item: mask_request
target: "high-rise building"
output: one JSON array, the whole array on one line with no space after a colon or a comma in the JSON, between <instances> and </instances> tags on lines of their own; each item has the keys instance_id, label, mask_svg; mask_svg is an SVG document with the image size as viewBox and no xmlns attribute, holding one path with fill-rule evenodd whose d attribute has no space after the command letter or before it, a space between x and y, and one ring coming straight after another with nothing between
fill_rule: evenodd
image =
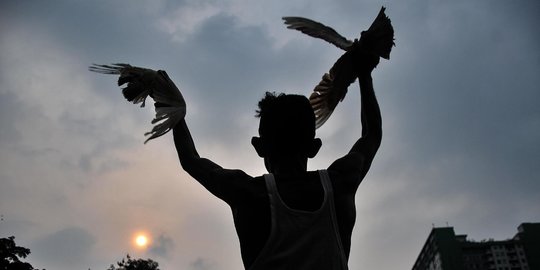
<instances>
[{"instance_id":1,"label":"high-rise building","mask_svg":"<svg viewBox=\"0 0 540 270\"><path fill-rule=\"evenodd\" d=\"M540 223L522 223L518 228L518 232L513 238L506 240L491 240L476 241L468 240L466 235L456 235L452 227L433 228L426 241L412 269L415 270L540 270Z\"/></svg>"}]
</instances>

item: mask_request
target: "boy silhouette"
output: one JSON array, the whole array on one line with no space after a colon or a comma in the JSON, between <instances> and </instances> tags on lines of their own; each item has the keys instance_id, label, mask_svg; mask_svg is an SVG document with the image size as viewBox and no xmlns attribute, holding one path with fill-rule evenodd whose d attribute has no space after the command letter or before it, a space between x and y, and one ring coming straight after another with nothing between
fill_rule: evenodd
<instances>
[{"instance_id":1,"label":"boy silhouette","mask_svg":"<svg viewBox=\"0 0 540 270\"><path fill-rule=\"evenodd\" d=\"M224 201L231 207L235 226L239 238L244 268L252 270L278 269L311 270L329 270L346 269L350 251L352 232L356 219L355 194L359 185L368 171L381 142L382 134L381 115L372 84L371 72L378 62L380 57L369 53L357 52L351 61L343 61L338 70L352 74L359 79L361 98L361 114L362 134L347 154L333 162L326 170L307 171L307 160L316 156L321 146L321 140L315 137L315 115L308 99L304 96L267 93L258 105L257 115L260 119L259 137L253 137L251 141L258 155L262 158L269 174L255 177L249 175L241 170L224 168L198 154L186 123L183 119L173 128L174 140L182 168L214 195Z\"/></svg>"},{"instance_id":2,"label":"boy silhouette","mask_svg":"<svg viewBox=\"0 0 540 270\"><path fill-rule=\"evenodd\" d=\"M156 116L152 122L157 125L146 135L151 135L147 141L163 135L172 129L176 148L182 168L213 194L224 201L231 207L235 226L239 238L244 268L250 270L343 270L348 268L352 232L356 219L355 195L359 185L367 173L381 142L382 134L382 123L380 111L373 88L371 73L381 57L389 59L391 49L394 45L393 28L383 6L376 19L367 31L363 31L359 40L349 41L334 30L317 22L299 17L283 17L289 28L329 42L346 51L323 77L308 100L305 96L267 93L258 105L257 115L260 119L259 137L253 137L251 142L269 173L262 176L253 177L240 170L226 169L198 154L184 118L186 111L186 103L179 90L165 72L132 66L128 64L94 65L88 69L98 73L119 75L118 86L128 84L121 92L128 101L144 106L145 99L149 96L155 100ZM338 103L345 97L348 86L357 79L360 84L362 134L347 154L333 162L327 169L307 172L307 160L316 156L321 146L321 140L315 137L315 130L326 121Z\"/></svg>"}]
</instances>

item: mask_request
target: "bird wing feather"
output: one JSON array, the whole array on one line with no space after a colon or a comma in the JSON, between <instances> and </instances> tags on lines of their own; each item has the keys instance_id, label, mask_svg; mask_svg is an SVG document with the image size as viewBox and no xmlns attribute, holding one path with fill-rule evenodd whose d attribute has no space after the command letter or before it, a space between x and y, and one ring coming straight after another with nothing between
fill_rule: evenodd
<instances>
[{"instance_id":1,"label":"bird wing feather","mask_svg":"<svg viewBox=\"0 0 540 270\"><path fill-rule=\"evenodd\" d=\"M156 114L152 122L154 126L151 131L144 134L149 137L144 143L163 135L170 131L175 125L185 117L186 111L186 105L183 96L179 90L169 77L166 72L161 70L157 71L150 69L133 66L128 64L118 63L119 64L103 65L94 64L88 68L91 71L104 74L119 75L118 82L118 87L127 84L122 90L123 96L129 101L135 104L141 103L141 107L144 107L146 99L149 96L154 99L156 106Z\"/></svg>"},{"instance_id":2,"label":"bird wing feather","mask_svg":"<svg viewBox=\"0 0 540 270\"><path fill-rule=\"evenodd\" d=\"M333 112L339 102L343 100L346 95L348 86L356 80L356 67L354 64L354 51L346 51L334 64L328 73L325 73L319 83L314 89L309 98L312 107L316 117L316 128L318 128L325 123Z\"/></svg>"},{"instance_id":3,"label":"bird wing feather","mask_svg":"<svg viewBox=\"0 0 540 270\"><path fill-rule=\"evenodd\" d=\"M318 128L326 122L336 107L339 102L343 100L347 92L347 87L355 81L359 66L358 62L363 60L360 55L366 53L370 53L382 58L389 59L392 47L395 46L394 39L394 31L389 18L385 13L385 9L383 6L372 24L367 30L362 32L360 40L351 41L338 34L334 29L312 20L300 17L282 17L288 29L294 29L313 37L322 39L333 44L346 51L334 64L329 72L323 75L322 79L313 91L309 98L316 117L316 127Z\"/></svg>"},{"instance_id":4,"label":"bird wing feather","mask_svg":"<svg viewBox=\"0 0 540 270\"><path fill-rule=\"evenodd\" d=\"M303 33L313 37L322 39L344 50L348 50L353 43L353 42L349 40L342 36L333 29L323 24L306 18L300 17L283 17L284 23L286 24L288 29L292 29L300 31Z\"/></svg>"}]
</instances>

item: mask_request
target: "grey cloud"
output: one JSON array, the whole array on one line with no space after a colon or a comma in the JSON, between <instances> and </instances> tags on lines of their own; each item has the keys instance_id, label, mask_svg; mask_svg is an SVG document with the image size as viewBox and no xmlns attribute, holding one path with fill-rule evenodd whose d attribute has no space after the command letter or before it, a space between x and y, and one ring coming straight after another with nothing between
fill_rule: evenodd
<instances>
[{"instance_id":1,"label":"grey cloud","mask_svg":"<svg viewBox=\"0 0 540 270\"><path fill-rule=\"evenodd\" d=\"M175 245L174 246L174 242L172 238L164 234L160 234L157 239L154 240L150 248L149 252L152 254L162 257L168 257L170 254L171 250L173 250Z\"/></svg>"},{"instance_id":2,"label":"grey cloud","mask_svg":"<svg viewBox=\"0 0 540 270\"><path fill-rule=\"evenodd\" d=\"M20 239L24 241L26 239L19 236L28 236L30 232L35 231L38 225L34 222L29 220L19 219L10 214L5 214L11 209L2 209L1 215L0 226L0 234L2 237L15 236ZM5 202L0 201L2 205L6 205ZM16 240L19 242L19 239ZM19 244L23 246L25 245Z\"/></svg>"},{"instance_id":3,"label":"grey cloud","mask_svg":"<svg viewBox=\"0 0 540 270\"><path fill-rule=\"evenodd\" d=\"M404 144L408 144L408 151L415 154L411 161L419 161L428 166L450 159L462 160L461 168L451 168L440 174L445 178L437 180L439 184L450 183L454 184L458 181L482 181L478 186L485 185L487 181L498 184L497 190L505 186L504 179L514 176L525 181L530 177L529 173L537 170L529 161L539 159L538 141L523 138L523 134L534 134L539 132L537 121L540 112L535 104L540 95L535 89L540 82L533 72L540 66L532 60L538 57L538 51L534 49L534 42L512 38L516 31L524 31L518 36L526 36L529 31L513 26L503 27L499 24L480 23L481 19L493 20L498 17L513 19L503 10L492 9L488 11L475 9L460 11L461 20L448 22L442 43L430 40L430 49L413 49L421 62L397 64L414 65L416 69L406 69L402 67L402 74L397 78L410 81L394 91L399 92L400 99L391 105L397 119ZM413 47L412 40L406 40L395 49L399 52L399 46ZM455 47L451 40L456 40L464 46ZM489 41L494 35L499 36L496 41ZM530 58L531 53L537 55Z\"/></svg>"},{"instance_id":4,"label":"grey cloud","mask_svg":"<svg viewBox=\"0 0 540 270\"><path fill-rule=\"evenodd\" d=\"M15 118L19 116L22 110L21 106L23 105L13 93L5 92L0 94L0 126L3 126L0 130L0 144L11 144L17 141L20 136L19 130L17 130Z\"/></svg>"},{"instance_id":5,"label":"grey cloud","mask_svg":"<svg viewBox=\"0 0 540 270\"><path fill-rule=\"evenodd\" d=\"M84 229L77 227L67 227L44 237L36 241L37 242L31 246L32 256L42 263L43 267L52 268L46 265L57 266L53 268L64 268L67 266L75 266L80 267L88 262L88 255L93 246L96 241L94 236Z\"/></svg>"},{"instance_id":6,"label":"grey cloud","mask_svg":"<svg viewBox=\"0 0 540 270\"><path fill-rule=\"evenodd\" d=\"M198 258L190 264L190 269L197 270L209 270L218 269L215 267L215 263L207 259L202 258Z\"/></svg>"},{"instance_id":7,"label":"grey cloud","mask_svg":"<svg viewBox=\"0 0 540 270\"><path fill-rule=\"evenodd\" d=\"M470 234L477 239L494 237L505 228L504 235L512 235L516 224L540 218L534 206L540 204L537 194L540 153L540 116L539 105L540 37L535 26L540 24L539 2L498 0L437 2L418 0L387 4L387 11L396 28L396 44L390 62L383 61L374 73L374 84L381 104L384 122L383 144L357 197L359 212L350 267L389 269L412 264L432 224L443 225L447 221L461 232ZM209 154L241 159L243 153L256 154L250 149L249 139L256 130L257 120L252 116L258 100L266 90L308 93L341 52L323 41L313 40L297 32L298 37L278 48L263 24L247 25L230 12L220 12L201 23L196 31L180 42L176 42L156 24L164 10L183 7L171 1L161 1L154 11L123 1L74 2L62 1L51 3L12 1L3 5L0 39L2 61L11 54L5 47L7 34L16 29L37 29L44 35L24 40L21 45L36 43L45 35L54 40L50 47L58 46L81 65L75 74L84 74L92 83L92 91L101 97L102 108L111 108L110 118L91 112L75 114L66 109L57 119L48 119L34 106L24 103L8 83L13 81L14 70L26 70L35 66L37 62L3 61L0 74L2 90L10 90L0 94L0 146L2 150L2 200L15 207L21 220L28 220L33 225L17 231L37 230L41 225L34 213L69 202L67 197L48 205L57 187L88 172L103 172L129 166L114 158L114 150L129 148L143 141L142 133L132 134L133 130L121 130L119 123L140 121L141 129L149 128L150 114L126 104L112 78L100 77L85 70L89 63L124 62L166 70L183 92L188 102L188 122L199 148L211 149ZM264 14L265 23L272 20L284 30L278 15L295 15L306 16L327 23L351 39L370 22L380 7L380 3L337 1L330 3L312 2L308 4L294 3L299 8L279 7L288 14ZM330 160L339 149L346 151L359 130L357 94L352 91L324 129L337 122L344 123L325 140L326 151L318 158ZM32 255L51 262L61 253L80 253L93 242L92 237L74 228L45 237L32 250ZM34 147L20 146L21 132L31 128L54 134L74 153L67 155L46 141ZM232 237L228 231L220 234L218 223L201 227L205 220L201 217L175 233L196 232L198 238ZM16 195L24 194L19 186L29 186L33 195L39 195L39 205L34 211L17 207ZM153 249L155 256L170 255L165 261L174 260L172 240L164 234ZM219 269L217 258L192 258L191 269ZM62 240L80 248L60 251L42 250L44 243L63 244ZM389 259L380 259L381 249L397 255ZM43 177L48 181L31 182L35 175ZM3 225L11 230L16 226L8 221ZM14 171L16 161L25 170ZM111 114L129 116L125 119L114 118ZM218 243L230 243L229 239L221 239ZM31 52L40 52L43 48L34 48ZM127 206L126 211L140 211ZM57 269L74 269L58 265ZM76 92L77 85L68 85Z\"/></svg>"},{"instance_id":8,"label":"grey cloud","mask_svg":"<svg viewBox=\"0 0 540 270\"><path fill-rule=\"evenodd\" d=\"M148 6L160 6L158 0L148 5L144 1L136 2L111 2L105 1L85 2L57 1L45 4L37 2L16 2L8 3L5 7L9 14L14 18L13 22L44 27L49 35L62 38L63 44L80 52L81 59L97 61L104 60L92 58L97 56L109 58L105 60L114 61L125 60L128 53L132 61L139 59L133 59L133 51L141 53L158 48L149 45L143 40L152 40L155 33L155 26L152 22L153 16L160 8L154 11L150 8L141 8ZM17 21L23 17L25 21Z\"/></svg>"}]
</instances>

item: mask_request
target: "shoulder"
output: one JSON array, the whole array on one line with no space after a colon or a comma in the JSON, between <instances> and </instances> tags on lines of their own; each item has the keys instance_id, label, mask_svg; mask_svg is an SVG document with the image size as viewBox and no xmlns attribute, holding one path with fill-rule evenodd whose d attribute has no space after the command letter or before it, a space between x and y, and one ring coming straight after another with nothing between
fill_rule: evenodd
<instances>
[{"instance_id":1,"label":"shoulder","mask_svg":"<svg viewBox=\"0 0 540 270\"><path fill-rule=\"evenodd\" d=\"M228 190L227 191L228 196L225 199L229 205L236 205L245 203L248 201L252 201L253 199L266 196L266 190L265 181L263 176L253 177L241 170L224 170L220 173L222 173L223 180L225 180L227 187L223 187Z\"/></svg>"},{"instance_id":2,"label":"shoulder","mask_svg":"<svg viewBox=\"0 0 540 270\"><path fill-rule=\"evenodd\" d=\"M256 178L249 175L243 171L238 169L221 169L216 177L217 178L222 181L224 185L228 185L230 188L241 189L249 186L253 184Z\"/></svg>"},{"instance_id":3,"label":"shoulder","mask_svg":"<svg viewBox=\"0 0 540 270\"><path fill-rule=\"evenodd\" d=\"M366 169L366 165L371 161L361 152L351 152L346 155L334 161L328 168L329 173L335 175L342 177L352 176L359 175Z\"/></svg>"},{"instance_id":4,"label":"shoulder","mask_svg":"<svg viewBox=\"0 0 540 270\"><path fill-rule=\"evenodd\" d=\"M346 190L355 192L357 188L363 179L369 169L371 163L371 159L369 159L361 152L351 152L335 161L329 166L327 170L330 177L334 185L334 186L341 187Z\"/></svg>"}]
</instances>

